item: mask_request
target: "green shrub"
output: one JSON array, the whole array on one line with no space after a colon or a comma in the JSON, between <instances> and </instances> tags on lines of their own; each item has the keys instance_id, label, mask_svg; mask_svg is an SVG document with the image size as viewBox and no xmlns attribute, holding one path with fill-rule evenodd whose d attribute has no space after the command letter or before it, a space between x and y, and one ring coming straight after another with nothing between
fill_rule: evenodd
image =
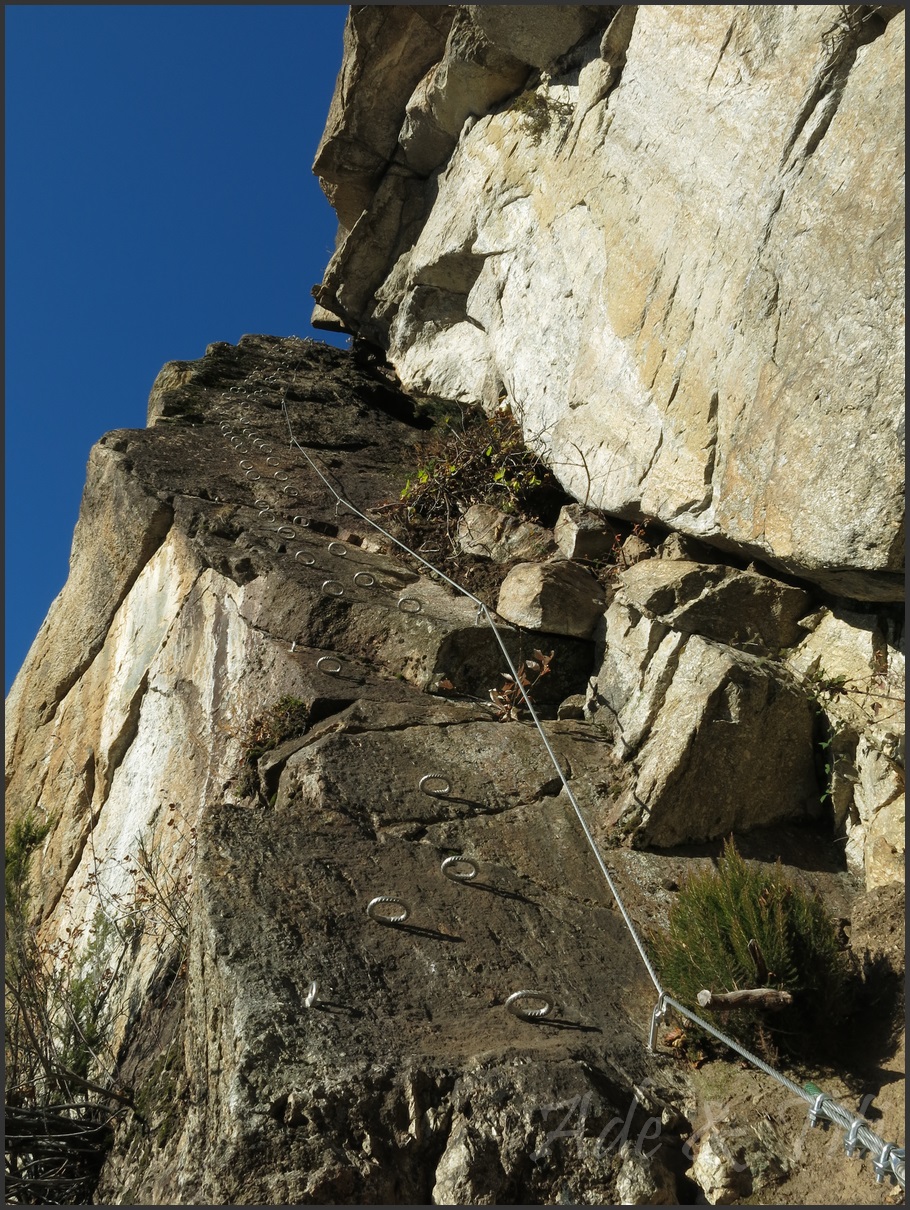
<instances>
[{"instance_id":1,"label":"green shrub","mask_svg":"<svg viewBox=\"0 0 910 1210\"><path fill-rule=\"evenodd\" d=\"M817 896L806 894L788 882L779 863L771 869L745 861L730 840L714 869L693 874L682 887L671 909L668 931L653 938L656 960L666 987L676 999L716 1022L721 1029L773 1056L777 1049L802 1058L823 1055L836 1036L835 1028L846 1012L848 967L834 924ZM738 1008L724 1012L697 1009L697 993L704 988L716 993L765 986L792 993L792 1005L776 1010Z\"/></svg>"},{"instance_id":2,"label":"green shrub","mask_svg":"<svg viewBox=\"0 0 910 1210\"><path fill-rule=\"evenodd\" d=\"M534 144L538 144L550 128L554 119L562 121L571 117L574 107L568 102L554 99L531 88L519 95L509 106L510 111L519 114L522 126Z\"/></svg>"}]
</instances>

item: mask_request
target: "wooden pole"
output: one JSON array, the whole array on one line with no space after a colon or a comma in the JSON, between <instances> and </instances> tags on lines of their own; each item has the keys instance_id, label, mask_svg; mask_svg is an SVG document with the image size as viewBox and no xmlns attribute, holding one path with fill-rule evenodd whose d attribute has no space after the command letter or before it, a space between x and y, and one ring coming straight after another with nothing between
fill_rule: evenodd
<instances>
[{"instance_id":1,"label":"wooden pole","mask_svg":"<svg viewBox=\"0 0 910 1210\"><path fill-rule=\"evenodd\" d=\"M697 1002L701 1007L722 1010L727 1010L739 1007L758 1007L772 1009L779 1009L792 1003L792 995L786 991L769 988L756 988L714 993L706 989L697 993Z\"/></svg>"}]
</instances>

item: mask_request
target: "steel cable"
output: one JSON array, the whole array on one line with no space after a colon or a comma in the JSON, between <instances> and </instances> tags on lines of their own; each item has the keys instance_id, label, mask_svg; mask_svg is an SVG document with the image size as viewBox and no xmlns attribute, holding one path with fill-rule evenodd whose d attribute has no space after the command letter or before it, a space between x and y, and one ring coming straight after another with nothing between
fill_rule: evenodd
<instances>
[{"instance_id":1,"label":"steel cable","mask_svg":"<svg viewBox=\"0 0 910 1210\"><path fill-rule=\"evenodd\" d=\"M653 1049L657 1022L664 1017L666 1004L723 1043L755 1067L810 1105L810 1123L825 1118L848 1132L848 1154L852 1154L850 1144L855 1143L875 1156L874 1167L877 1182L889 1174L905 1189L905 1149L884 1141L860 1118L822 1092L814 1093L800 1086L693 1011L673 998L664 989L617 888L533 705L491 612L484 602L357 508L338 491L308 452L296 439L287 406L288 387L280 404L288 430L290 446L297 449L340 506L344 507L475 605L478 621L482 615L489 625L521 696L582 829L587 842L658 995L657 1005L652 1016L648 1048ZM287 367L293 374L298 367Z\"/></svg>"}]
</instances>

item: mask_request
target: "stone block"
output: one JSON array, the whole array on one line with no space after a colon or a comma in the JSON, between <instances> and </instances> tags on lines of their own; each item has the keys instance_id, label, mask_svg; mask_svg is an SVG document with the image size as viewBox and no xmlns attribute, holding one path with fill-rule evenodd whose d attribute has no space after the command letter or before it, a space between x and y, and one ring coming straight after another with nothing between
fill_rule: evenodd
<instances>
[{"instance_id":1,"label":"stone block","mask_svg":"<svg viewBox=\"0 0 910 1210\"><path fill-rule=\"evenodd\" d=\"M529 629L589 639L603 611L605 602L603 590L596 578L584 569L568 561L556 560L544 563L519 564L511 570L501 586L497 611L506 620Z\"/></svg>"},{"instance_id":2,"label":"stone block","mask_svg":"<svg viewBox=\"0 0 910 1210\"><path fill-rule=\"evenodd\" d=\"M490 505L472 505L460 520L457 532L458 545L463 553L488 558L497 563L503 563L515 560L533 560L547 557L557 550L551 532L530 522L522 522Z\"/></svg>"},{"instance_id":3,"label":"stone block","mask_svg":"<svg viewBox=\"0 0 910 1210\"><path fill-rule=\"evenodd\" d=\"M636 565L621 574L626 600L635 607L663 619L676 630L702 635L716 641L758 651L777 650L795 644L802 635L797 623L809 608L810 598L806 592L766 576L717 564L705 564L674 560L653 559Z\"/></svg>"},{"instance_id":4,"label":"stone block","mask_svg":"<svg viewBox=\"0 0 910 1210\"><path fill-rule=\"evenodd\" d=\"M563 506L554 529L555 541L566 558L600 560L609 558L613 552L617 534L615 529L600 515L585 509L578 503Z\"/></svg>"}]
</instances>

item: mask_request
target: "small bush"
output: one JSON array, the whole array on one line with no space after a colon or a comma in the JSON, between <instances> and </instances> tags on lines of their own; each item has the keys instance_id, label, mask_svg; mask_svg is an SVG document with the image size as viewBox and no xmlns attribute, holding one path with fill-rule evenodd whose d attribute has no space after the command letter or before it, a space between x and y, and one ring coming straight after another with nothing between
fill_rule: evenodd
<instances>
[{"instance_id":1,"label":"small bush","mask_svg":"<svg viewBox=\"0 0 910 1210\"><path fill-rule=\"evenodd\" d=\"M788 882L779 864L774 869L746 862L730 840L714 869L690 876L671 907L668 932L653 938L657 963L666 986L676 999L717 1022L719 1027L773 1057L777 1049L802 1058L823 1055L835 1037L835 1029L845 1013L848 967L833 923L817 896L806 894ZM750 1008L718 1012L697 1009L696 993L705 988L715 993L766 986L792 993L792 1005L773 1011Z\"/></svg>"},{"instance_id":2,"label":"small bush","mask_svg":"<svg viewBox=\"0 0 910 1210\"><path fill-rule=\"evenodd\" d=\"M534 88L519 95L509 107L510 111L519 114L522 126L534 144L538 144L550 128L554 118L561 120L571 117L574 108L570 103L549 97Z\"/></svg>"},{"instance_id":3,"label":"small bush","mask_svg":"<svg viewBox=\"0 0 910 1210\"><path fill-rule=\"evenodd\" d=\"M251 722L241 739L244 751L236 790L244 797L259 792L258 760L268 752L273 750L286 740L305 733L309 722L309 708L305 702L292 696L285 696Z\"/></svg>"},{"instance_id":4,"label":"small bush","mask_svg":"<svg viewBox=\"0 0 910 1210\"><path fill-rule=\"evenodd\" d=\"M492 504L507 513L538 520L558 496L560 504L565 496L555 479L537 454L526 445L522 430L508 406L503 404L491 417L479 412L468 413L462 425L453 424L448 417L443 421L441 433L429 447L427 460L406 483L402 491L399 511L407 521L419 521L443 525L448 532L460 516L473 504Z\"/></svg>"}]
</instances>

